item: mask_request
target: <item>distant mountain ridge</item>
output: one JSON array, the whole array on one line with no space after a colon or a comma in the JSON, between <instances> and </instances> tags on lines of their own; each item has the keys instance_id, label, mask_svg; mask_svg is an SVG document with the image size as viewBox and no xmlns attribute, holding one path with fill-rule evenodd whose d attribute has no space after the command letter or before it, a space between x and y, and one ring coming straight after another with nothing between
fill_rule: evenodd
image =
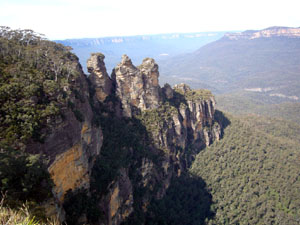
<instances>
[{"instance_id":1,"label":"distant mountain ridge","mask_svg":"<svg viewBox=\"0 0 300 225\"><path fill-rule=\"evenodd\" d=\"M300 27L298 28L285 27L273 26L275 27L271 27L261 30L248 30L243 32L233 33L228 33L224 35L224 38L229 38L227 39L234 40L247 39L249 40L259 38L281 37L298 38L300 38Z\"/></svg>"},{"instance_id":2,"label":"distant mountain ridge","mask_svg":"<svg viewBox=\"0 0 300 225\"><path fill-rule=\"evenodd\" d=\"M138 41L157 40L170 40L187 38L188 39L195 39L199 38L208 37L219 36L220 33L225 33L223 32L200 32L198 33L173 33L167 34L145 35L123 36L102 37L98 38L92 38L72 39L58 40L55 42L64 43L68 43L72 45L85 46L96 46L111 43L117 43L134 42Z\"/></svg>"},{"instance_id":3,"label":"distant mountain ridge","mask_svg":"<svg viewBox=\"0 0 300 225\"><path fill-rule=\"evenodd\" d=\"M267 98L278 102L287 101L298 101L300 97L300 78L299 74L300 68L300 28L276 27L272 27L259 31L246 31L241 33L225 34L223 38L203 46L196 51L191 53L167 59L160 63L162 78L171 82L184 82L195 88L210 86L210 89L219 94L224 93L240 91L264 94Z\"/></svg>"},{"instance_id":4,"label":"distant mountain ridge","mask_svg":"<svg viewBox=\"0 0 300 225\"><path fill-rule=\"evenodd\" d=\"M101 52L106 56L105 61L106 66L109 73L120 60L121 56L124 54L130 55L133 63L140 64L144 58L149 57L153 58L157 61L163 60L170 57L191 52L206 44L219 39L228 31L222 32L213 32L191 33L180 33L166 34L148 35L126 36L107 37L97 38L70 39L64 40L57 40L56 42L73 48L73 52L78 56L83 68L86 68L86 62L92 52Z\"/></svg>"}]
</instances>

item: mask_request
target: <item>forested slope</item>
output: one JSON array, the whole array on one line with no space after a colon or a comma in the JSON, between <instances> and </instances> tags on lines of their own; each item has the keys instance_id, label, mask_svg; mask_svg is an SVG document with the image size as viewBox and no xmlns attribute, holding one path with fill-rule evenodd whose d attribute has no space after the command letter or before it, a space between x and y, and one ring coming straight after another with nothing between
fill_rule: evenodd
<instances>
[{"instance_id":1,"label":"forested slope","mask_svg":"<svg viewBox=\"0 0 300 225\"><path fill-rule=\"evenodd\" d=\"M228 116L230 123L224 132L224 136L222 140L215 143L198 154L192 166L191 171L194 175L201 177L206 182L213 201L212 210L216 213L215 217L208 222L208 224L299 224L300 222L300 154L300 147L298 137L299 126L296 125L292 126L284 127L282 121L276 122L277 120L258 117L246 117L240 118Z\"/></svg>"}]
</instances>

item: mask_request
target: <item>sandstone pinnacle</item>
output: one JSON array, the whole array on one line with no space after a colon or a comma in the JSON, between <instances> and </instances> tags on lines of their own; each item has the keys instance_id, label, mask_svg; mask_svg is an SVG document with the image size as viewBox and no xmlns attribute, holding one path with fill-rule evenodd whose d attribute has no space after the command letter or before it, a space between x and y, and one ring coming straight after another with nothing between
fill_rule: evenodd
<instances>
[{"instance_id":1,"label":"sandstone pinnacle","mask_svg":"<svg viewBox=\"0 0 300 225\"><path fill-rule=\"evenodd\" d=\"M89 80L90 80L96 91L96 96L99 102L100 101L104 101L107 96L111 94L112 82L112 81L108 75L106 69L104 61L104 55L100 53L92 53L90 58L88 59L87 64L88 72L90 72Z\"/></svg>"}]
</instances>

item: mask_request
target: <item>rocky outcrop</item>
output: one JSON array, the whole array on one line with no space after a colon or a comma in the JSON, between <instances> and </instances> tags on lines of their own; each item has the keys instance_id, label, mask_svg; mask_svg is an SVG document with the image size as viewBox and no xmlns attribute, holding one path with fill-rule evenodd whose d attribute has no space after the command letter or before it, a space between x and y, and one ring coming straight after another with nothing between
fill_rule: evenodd
<instances>
[{"instance_id":1,"label":"rocky outcrop","mask_svg":"<svg viewBox=\"0 0 300 225\"><path fill-rule=\"evenodd\" d=\"M185 174L196 153L218 138L218 124L214 119L214 101L210 91L200 90L195 91L183 84L172 89L169 84L161 88L158 82L158 66L153 59L146 58L138 68L134 66L128 56L123 55L121 63L114 69L111 80L106 71L102 53L94 53L88 61L88 70L91 74L87 79L76 56L68 48L34 36L32 31L11 32L4 28L4 34L10 38L2 41L5 51L12 54L3 58L5 66L1 67L8 82L3 91L13 86L18 90L25 90L20 96L15 90L8 94L4 93L5 105L1 112L9 123L2 123L6 139L1 139L1 149L8 164L24 166L26 172L21 186L13 184L8 190L18 187L10 193L24 193L30 200L34 200L39 213L44 205L47 217L58 213L61 221L70 224L141 224L146 223L149 211L156 200L164 198L173 180ZM48 189L37 199L31 199L40 188ZM18 100L15 107L10 108L10 96ZM15 170L5 184L13 183ZM16 35L16 40L10 45L11 34ZM15 79L15 73L19 74L20 79ZM15 67L15 63L22 66L19 68ZM40 157L30 155L39 153ZM12 151L11 146L15 148L16 152ZM13 161L18 157L21 161ZM6 108L12 112L6 113ZM7 167L2 166L2 172ZM14 55L19 51L18 56ZM48 169L49 173L43 170Z\"/></svg>"},{"instance_id":2,"label":"rocky outcrop","mask_svg":"<svg viewBox=\"0 0 300 225\"><path fill-rule=\"evenodd\" d=\"M110 188L110 192L108 195L108 224L111 225L117 225L123 222L133 211L133 191L132 184L128 176L128 171L126 171L123 167L120 171L120 175L119 179L115 182L112 183Z\"/></svg>"},{"instance_id":3,"label":"rocky outcrop","mask_svg":"<svg viewBox=\"0 0 300 225\"><path fill-rule=\"evenodd\" d=\"M107 73L104 61L105 56L103 54L99 53L93 53L87 62L87 67L88 71L91 75L88 77L92 84L96 92L96 96L99 102L100 101L101 102L105 100L105 98L111 94L112 84L112 82L110 78Z\"/></svg>"},{"instance_id":4,"label":"rocky outcrop","mask_svg":"<svg viewBox=\"0 0 300 225\"><path fill-rule=\"evenodd\" d=\"M26 147L28 152L42 154L49 159L48 170L54 183L54 187L53 192L60 219L64 221L64 211L62 207L65 195L68 190L76 190L80 188L89 189L90 184L91 172L95 159L99 155L103 140L101 127L93 126L93 122L94 114L89 103L89 92L88 83L85 74L84 75L78 60L74 62L77 75L75 79L71 80L69 84L64 87L68 94L68 106L61 109L62 116L58 116L51 120L49 119L47 127L43 131L46 138L43 142L30 142Z\"/></svg>"},{"instance_id":5,"label":"rocky outcrop","mask_svg":"<svg viewBox=\"0 0 300 225\"><path fill-rule=\"evenodd\" d=\"M120 100L122 104L123 111L123 115L127 117L138 114L140 110L153 109L158 107L160 98L159 92L160 88L158 82L158 76L159 76L157 63L155 63L153 59L145 59L142 64L138 67L136 67L132 64L131 60L127 55L123 55L121 63L114 69L112 76L113 81L115 82L116 90L116 95Z\"/></svg>"},{"instance_id":6,"label":"rocky outcrop","mask_svg":"<svg viewBox=\"0 0 300 225\"><path fill-rule=\"evenodd\" d=\"M162 89L162 91L164 95L167 99L172 99L174 95L173 96L174 92L173 94L173 89L171 87L167 82Z\"/></svg>"},{"instance_id":7,"label":"rocky outcrop","mask_svg":"<svg viewBox=\"0 0 300 225\"><path fill-rule=\"evenodd\" d=\"M225 38L227 38L231 40L248 39L264 38L277 37L283 37L296 38L300 38L300 28L280 27L272 27L259 31L254 31L250 30L248 31L235 33L231 33L225 34Z\"/></svg>"},{"instance_id":8,"label":"rocky outcrop","mask_svg":"<svg viewBox=\"0 0 300 225\"><path fill-rule=\"evenodd\" d=\"M93 224L103 224L118 225L133 218L136 213L146 214L149 206L153 200L163 198L173 178L185 173L196 155L201 149L219 139L221 134L221 126L214 120L215 102L211 93L206 90L193 90L185 84L178 85L173 88L167 83L162 89L159 85L158 80L159 75L158 66L153 59L146 58L139 67L135 67L128 56L124 55L121 62L114 70L110 79L105 69L104 56L98 53L92 55L88 62L90 88L83 73L78 66L79 76L70 89L80 88L80 92L72 92L70 96L71 107L63 110L65 119L58 119L52 124L50 133L43 144L34 142L31 147L46 154L49 158L49 171L54 182L55 186L53 190L57 199L57 205L60 210L68 191L72 190L76 198L76 190L86 190L87 197L93 200L94 207L103 214L97 219L93 218ZM86 223L93 215L83 210L77 215L81 222ZM104 137L111 139L114 135L114 142L105 142ZM105 184L96 184L103 175ZM115 137L119 130L123 129L123 136ZM121 125L115 125L112 120L122 121ZM82 115L79 119L77 115L79 111ZM126 132L131 132L132 136L128 136ZM131 143L131 139L135 139L136 143ZM119 148L117 154L112 151ZM61 215L63 221L63 209ZM95 93L94 97L89 94Z\"/></svg>"},{"instance_id":9,"label":"rocky outcrop","mask_svg":"<svg viewBox=\"0 0 300 225\"><path fill-rule=\"evenodd\" d=\"M214 119L215 107L215 102L214 98L211 93L205 90L199 91L192 91L190 87L185 84L181 84L179 85L175 85L174 89L181 91L186 97L187 104L187 108L183 107L180 108L180 112L185 124L192 128L193 132L194 141L205 140L205 145L208 146L212 143L213 140L219 140L221 136L221 129L218 123L215 123ZM203 128L210 127L210 130ZM186 110L186 109L188 109L188 114Z\"/></svg>"},{"instance_id":10,"label":"rocky outcrop","mask_svg":"<svg viewBox=\"0 0 300 225\"><path fill-rule=\"evenodd\" d=\"M221 133L221 126L214 120L215 107L215 102L212 93L206 90L193 90L188 86L184 84L177 85L173 88L167 84L161 89L158 83L159 74L157 65L153 59L146 58L139 67L135 67L128 56L123 55L122 60L114 70L112 74L112 78L115 88L111 94L116 96L121 106L121 114L126 118L131 118L140 122L139 126L143 126L147 131L147 137L142 137L142 142L149 143L144 145L145 151L151 152L152 158L148 154L136 156L136 151L141 151L134 146L128 147L129 153L132 160L129 164L130 169L120 168L118 177L107 186L108 192L101 200L102 209L106 212L106 223L111 224L120 224L136 213L137 205L145 214L150 203L154 199L159 199L163 197L170 184L171 179L185 173L196 155L200 150L209 145L214 141L220 139ZM143 192L142 196L135 198L136 192ZM161 158L154 162L153 158Z\"/></svg>"}]
</instances>

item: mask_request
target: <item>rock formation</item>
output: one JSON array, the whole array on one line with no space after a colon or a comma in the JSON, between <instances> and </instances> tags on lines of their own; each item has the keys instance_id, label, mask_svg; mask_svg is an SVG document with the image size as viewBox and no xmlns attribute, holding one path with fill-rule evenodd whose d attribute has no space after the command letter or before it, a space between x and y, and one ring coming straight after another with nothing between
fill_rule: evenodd
<instances>
[{"instance_id":1,"label":"rock formation","mask_svg":"<svg viewBox=\"0 0 300 225\"><path fill-rule=\"evenodd\" d=\"M163 197L170 184L172 178L179 176L187 171L196 154L203 148L221 137L221 127L214 118L215 108L214 110L215 102L211 93L206 90L193 90L188 86L184 84L176 85L173 90L167 83L162 89L159 85L158 80L159 74L157 65L153 59L146 58L139 67L135 67L128 56L123 55L122 60L113 71L112 78L115 88L112 94L118 98L121 106L122 115L126 118L132 118L137 119L146 130L149 137L145 141L150 141L144 148L156 157L159 156L160 160L155 161L150 157L146 155L141 155L136 159L131 161L130 165L134 167L133 171L120 166L119 170L120 175L107 186L108 192L103 199L101 204L106 216L106 223L116 225L120 224L136 213L137 204L145 214L148 206L153 199L159 199ZM132 158L136 158L135 152L140 150L133 146L128 149ZM142 190L143 194L141 198L134 197L136 190ZM135 181L135 177L139 177L139 181Z\"/></svg>"},{"instance_id":2,"label":"rock formation","mask_svg":"<svg viewBox=\"0 0 300 225\"><path fill-rule=\"evenodd\" d=\"M130 58L126 55L123 55L121 63L116 66L113 72L112 78L116 85L116 96L118 96L121 101L123 109L123 115L127 117L137 114L141 110L152 109L157 108L160 100L159 94L159 90L158 77L159 76L157 63L155 63L153 59L145 59L141 65L138 68L133 65Z\"/></svg>"},{"instance_id":3,"label":"rock formation","mask_svg":"<svg viewBox=\"0 0 300 225\"><path fill-rule=\"evenodd\" d=\"M166 83L162 89L162 91L167 99L172 99L174 95L173 90L170 85Z\"/></svg>"},{"instance_id":4,"label":"rock formation","mask_svg":"<svg viewBox=\"0 0 300 225\"><path fill-rule=\"evenodd\" d=\"M43 142L30 142L26 147L28 152L33 153L41 153L49 159L48 170L55 185L53 191L56 201L56 206L59 210L59 216L62 221L65 217L62 208L65 195L69 190L76 190L81 188L88 189L90 186L91 172L95 159L99 155L102 144L103 138L101 127L95 127L92 122L94 115L89 100L89 90L86 76L83 72L77 58L73 63L75 71L78 75L65 88L66 92L72 89L81 91L73 92L69 92L69 106L62 109L63 118L57 117L52 121L44 131L46 138Z\"/></svg>"},{"instance_id":5,"label":"rock formation","mask_svg":"<svg viewBox=\"0 0 300 225\"><path fill-rule=\"evenodd\" d=\"M62 109L63 118L59 117L53 120L44 132L48 135L43 143L33 141L27 145L27 151L33 153L42 153L49 158L48 170L55 185L53 191L56 200L56 204L61 220L69 219L74 223L80 222L85 223L118 225L127 221L135 222L134 218L146 214L149 206L153 200L163 198L173 178L178 177L185 173L196 155L202 149L221 137L221 127L214 117L214 98L208 90L193 90L183 83L172 88L167 83L162 89L158 82L159 73L158 66L153 59L146 58L139 67L135 67L128 56L123 55L122 60L114 69L111 78L107 74L102 53L95 53L88 61L88 70L91 74L87 79L82 71L77 58L74 62L74 73L79 75L73 79L64 88L68 96L68 105ZM76 198L93 205L86 208L73 206ZM76 215L72 213L74 208L80 211L75 211Z\"/></svg>"},{"instance_id":6,"label":"rock formation","mask_svg":"<svg viewBox=\"0 0 300 225\"><path fill-rule=\"evenodd\" d=\"M105 98L111 94L112 84L112 82L110 78L107 73L104 61L105 56L103 54L99 53L93 53L87 62L87 67L88 71L90 74L89 79L95 89L97 100L101 102L105 100Z\"/></svg>"}]
</instances>

